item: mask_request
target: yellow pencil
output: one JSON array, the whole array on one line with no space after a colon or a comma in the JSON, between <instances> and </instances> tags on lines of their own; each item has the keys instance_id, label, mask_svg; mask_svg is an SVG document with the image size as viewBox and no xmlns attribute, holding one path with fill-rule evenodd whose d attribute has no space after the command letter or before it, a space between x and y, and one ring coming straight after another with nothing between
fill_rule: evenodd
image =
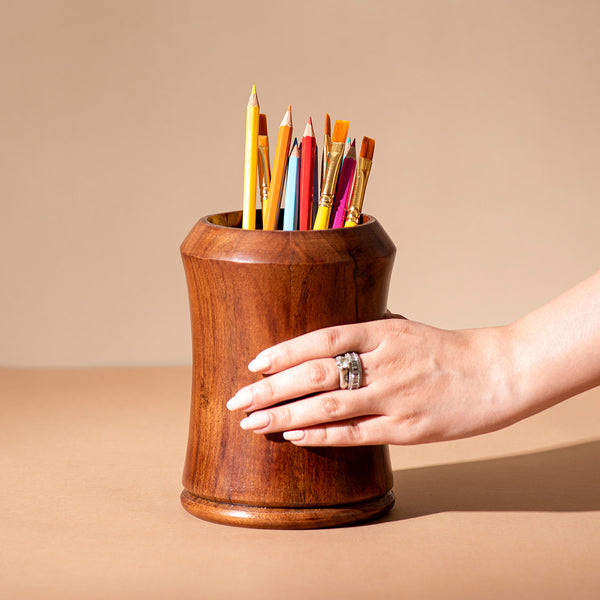
<instances>
[{"instance_id":1,"label":"yellow pencil","mask_svg":"<svg viewBox=\"0 0 600 600\"><path fill-rule=\"evenodd\" d=\"M245 157L244 187L243 204L243 212L242 229L255 229L256 221L256 195L257 173L258 147L259 116L260 110L255 85L252 90L247 107L246 122Z\"/></svg>"},{"instance_id":2,"label":"yellow pencil","mask_svg":"<svg viewBox=\"0 0 600 600\"><path fill-rule=\"evenodd\" d=\"M341 121L337 120L335 122L325 178L313 229L326 229L329 225L330 215L334 199L338 176L343 156L346 138L349 127L349 121Z\"/></svg>"},{"instance_id":3,"label":"yellow pencil","mask_svg":"<svg viewBox=\"0 0 600 600\"><path fill-rule=\"evenodd\" d=\"M360 156L356 168L356 175L351 200L348 209L345 222L344 227L350 227L358 224L362 210L365 192L372 164L372 160L374 152L375 140L367 137L363 137L361 145Z\"/></svg>"},{"instance_id":4,"label":"yellow pencil","mask_svg":"<svg viewBox=\"0 0 600 600\"><path fill-rule=\"evenodd\" d=\"M267 217L263 216L263 229L268 230L272 230L276 228L284 177L288 158L293 127L292 123L291 104L285 114L279 129L268 196L267 209Z\"/></svg>"}]
</instances>

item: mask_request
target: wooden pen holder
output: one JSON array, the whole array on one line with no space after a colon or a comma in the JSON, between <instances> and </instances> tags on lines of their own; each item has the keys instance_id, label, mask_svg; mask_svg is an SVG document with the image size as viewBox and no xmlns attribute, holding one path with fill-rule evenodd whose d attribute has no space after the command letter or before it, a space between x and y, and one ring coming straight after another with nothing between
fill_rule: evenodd
<instances>
[{"instance_id":1,"label":"wooden pen holder","mask_svg":"<svg viewBox=\"0 0 600 600\"><path fill-rule=\"evenodd\" d=\"M390 509L394 502L392 473L387 446L302 448L285 441L280 434L259 435L240 429L239 422L244 415L226 410L226 402L242 387L263 377L247 370L247 363L262 350L277 343L318 328L379 319L385 315L395 247L379 223L366 215L363 224L350 228L290 232L241 229L241 211L204 217L196 224L180 246L188 285L192 329L193 375L189 437L183 477L182 505L193 515L209 521L249 527L302 529L343 525L373 519Z\"/></svg>"}]
</instances>

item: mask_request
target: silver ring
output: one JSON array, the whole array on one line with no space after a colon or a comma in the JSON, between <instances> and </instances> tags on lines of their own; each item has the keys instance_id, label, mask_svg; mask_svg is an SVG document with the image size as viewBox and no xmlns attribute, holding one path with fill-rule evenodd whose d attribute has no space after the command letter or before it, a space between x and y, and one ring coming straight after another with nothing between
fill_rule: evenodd
<instances>
[{"instance_id":1,"label":"silver ring","mask_svg":"<svg viewBox=\"0 0 600 600\"><path fill-rule=\"evenodd\" d=\"M347 389L351 390L360 388L362 381L362 364L359 355L355 352L348 352L344 354L336 356L335 359L339 374L340 389Z\"/></svg>"}]
</instances>

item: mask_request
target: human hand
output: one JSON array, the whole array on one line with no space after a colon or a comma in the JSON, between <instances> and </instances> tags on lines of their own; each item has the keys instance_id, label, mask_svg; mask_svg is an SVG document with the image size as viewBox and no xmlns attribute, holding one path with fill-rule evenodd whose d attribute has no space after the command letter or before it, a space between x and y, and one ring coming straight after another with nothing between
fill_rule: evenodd
<instances>
[{"instance_id":1,"label":"human hand","mask_svg":"<svg viewBox=\"0 0 600 600\"><path fill-rule=\"evenodd\" d=\"M461 438L498 429L522 418L525 409L513 400L511 386L512 353L510 327L448 331L400 318L388 318L383 320L323 329L306 334L264 350L249 365L249 370L269 376L240 390L226 405L231 410L241 410L252 414L241 421L241 428L261 434L282 432L285 439L302 446L340 446L382 444L413 444ZM340 390L338 371L334 357L348 351L358 352L363 366L363 383L359 390Z\"/></svg>"}]
</instances>

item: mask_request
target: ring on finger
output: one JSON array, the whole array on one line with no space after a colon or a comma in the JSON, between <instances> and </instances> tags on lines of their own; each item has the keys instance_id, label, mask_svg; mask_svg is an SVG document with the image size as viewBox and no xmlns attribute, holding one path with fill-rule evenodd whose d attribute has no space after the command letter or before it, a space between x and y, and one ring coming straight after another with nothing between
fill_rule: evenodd
<instances>
[{"instance_id":1,"label":"ring on finger","mask_svg":"<svg viewBox=\"0 0 600 600\"><path fill-rule=\"evenodd\" d=\"M362 362L357 352L348 352L346 353L335 357L336 364L338 369L340 389L350 389L348 390L358 389L361 387L363 375L362 370Z\"/></svg>"}]
</instances>

